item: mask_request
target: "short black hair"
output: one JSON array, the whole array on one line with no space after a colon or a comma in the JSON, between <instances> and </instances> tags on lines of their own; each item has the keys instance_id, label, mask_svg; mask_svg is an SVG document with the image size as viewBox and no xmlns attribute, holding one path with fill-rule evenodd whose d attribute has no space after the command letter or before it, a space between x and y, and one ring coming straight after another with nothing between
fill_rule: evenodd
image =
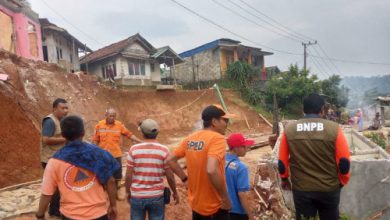
<instances>
[{"instance_id":1,"label":"short black hair","mask_svg":"<svg viewBox=\"0 0 390 220\"><path fill-rule=\"evenodd\" d=\"M212 120L206 120L208 121L203 121L203 127L206 128L211 127L212 123Z\"/></svg>"},{"instance_id":2,"label":"short black hair","mask_svg":"<svg viewBox=\"0 0 390 220\"><path fill-rule=\"evenodd\" d=\"M79 116L71 115L72 116L67 116L62 119L60 124L62 136L68 140L71 141L75 140L83 136L84 134L84 125L83 121Z\"/></svg>"},{"instance_id":3,"label":"short black hair","mask_svg":"<svg viewBox=\"0 0 390 220\"><path fill-rule=\"evenodd\" d=\"M224 110L220 108L215 105L208 105L202 112L202 120L205 121L212 121L213 118L215 118L217 119L227 114L225 112Z\"/></svg>"},{"instance_id":4,"label":"short black hair","mask_svg":"<svg viewBox=\"0 0 390 220\"><path fill-rule=\"evenodd\" d=\"M312 93L303 99L303 109L305 114L318 114L320 113L322 108L325 104L325 101L323 97L316 93Z\"/></svg>"},{"instance_id":5,"label":"short black hair","mask_svg":"<svg viewBox=\"0 0 390 220\"><path fill-rule=\"evenodd\" d=\"M147 139L156 139L158 135L158 131L157 133L143 133L144 138Z\"/></svg>"},{"instance_id":6,"label":"short black hair","mask_svg":"<svg viewBox=\"0 0 390 220\"><path fill-rule=\"evenodd\" d=\"M55 108L61 103L67 103L67 101L66 100L61 98L57 98L53 103L52 106L53 104L53 108Z\"/></svg>"}]
</instances>

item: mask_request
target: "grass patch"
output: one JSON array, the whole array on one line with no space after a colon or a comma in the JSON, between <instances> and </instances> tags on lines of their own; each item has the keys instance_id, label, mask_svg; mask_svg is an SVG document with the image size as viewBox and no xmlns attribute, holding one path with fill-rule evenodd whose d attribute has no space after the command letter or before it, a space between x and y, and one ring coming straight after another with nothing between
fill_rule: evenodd
<instances>
[{"instance_id":1,"label":"grass patch","mask_svg":"<svg viewBox=\"0 0 390 220\"><path fill-rule=\"evenodd\" d=\"M375 143L381 147L385 150L387 148L387 144L385 138L380 135L379 133L373 132L366 132L368 133L363 133L364 136L368 138Z\"/></svg>"}]
</instances>

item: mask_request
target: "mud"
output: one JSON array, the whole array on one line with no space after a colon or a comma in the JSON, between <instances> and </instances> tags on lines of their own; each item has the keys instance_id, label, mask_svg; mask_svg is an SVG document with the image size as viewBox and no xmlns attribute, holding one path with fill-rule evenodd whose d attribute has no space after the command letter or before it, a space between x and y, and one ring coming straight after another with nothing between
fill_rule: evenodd
<instances>
[{"instance_id":1,"label":"mud","mask_svg":"<svg viewBox=\"0 0 390 220\"><path fill-rule=\"evenodd\" d=\"M55 65L42 62L34 62L5 52L0 50L0 72L10 75L10 79L6 82L0 82L0 121L2 125L0 129L0 142L1 172L3 176L0 180L0 188L40 178L41 169L39 163L39 152L41 119L51 112L51 106L55 98L65 98L69 104L70 114L80 115L84 118L86 126L86 140L90 140L94 131L95 124L104 117L105 108L114 107L118 112L118 120L122 121L135 135L141 136L137 129L138 122L148 117L155 119L161 126L160 142L167 144L174 142L178 138L200 128L200 112L207 105L220 102L213 90L191 91L164 91L160 92L150 89L112 89L99 83L95 76L80 74L67 74ZM233 91L224 90L223 95L230 112L237 113L240 117L234 121L230 128L230 132L258 133L256 132L271 133L270 129L258 115L242 102ZM130 141L125 140L123 144L125 150L131 145ZM248 121L248 126L245 121L246 117Z\"/></svg>"}]
</instances>

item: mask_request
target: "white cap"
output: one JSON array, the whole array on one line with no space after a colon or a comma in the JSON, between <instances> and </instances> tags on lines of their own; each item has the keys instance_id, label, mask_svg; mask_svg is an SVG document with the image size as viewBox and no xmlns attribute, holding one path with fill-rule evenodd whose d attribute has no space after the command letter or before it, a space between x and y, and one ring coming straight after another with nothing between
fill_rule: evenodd
<instances>
[{"instance_id":1,"label":"white cap","mask_svg":"<svg viewBox=\"0 0 390 220\"><path fill-rule=\"evenodd\" d=\"M145 119L140 125L140 127L141 131L145 134L157 134L159 131L159 127L157 123L157 122L152 119Z\"/></svg>"}]
</instances>

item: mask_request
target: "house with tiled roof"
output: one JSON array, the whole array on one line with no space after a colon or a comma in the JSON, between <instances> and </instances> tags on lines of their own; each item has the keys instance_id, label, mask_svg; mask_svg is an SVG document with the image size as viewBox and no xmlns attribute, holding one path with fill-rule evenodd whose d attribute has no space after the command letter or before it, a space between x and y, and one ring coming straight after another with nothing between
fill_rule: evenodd
<instances>
[{"instance_id":1,"label":"house with tiled roof","mask_svg":"<svg viewBox=\"0 0 390 220\"><path fill-rule=\"evenodd\" d=\"M115 79L116 83L122 85L135 85L148 86L161 84L160 64L166 64L168 67L183 62L182 58L168 46L160 48L156 48L152 45L139 34L138 33L130 37L90 53L81 59L82 69L106 80L111 77Z\"/></svg>"},{"instance_id":2,"label":"house with tiled roof","mask_svg":"<svg viewBox=\"0 0 390 220\"><path fill-rule=\"evenodd\" d=\"M262 70L262 74L264 75L265 69L265 61L263 57L274 54L270 52L264 51L260 48L253 47L242 45L241 42L234 40L225 38L221 38L197 47L179 54L186 62L176 65L175 66L175 76L177 80L183 84L188 83L203 81L217 80L222 78L225 74L230 64L236 61L242 61L252 65ZM266 78L266 76L258 76L262 78Z\"/></svg>"},{"instance_id":3,"label":"house with tiled roof","mask_svg":"<svg viewBox=\"0 0 390 220\"><path fill-rule=\"evenodd\" d=\"M58 26L52 23L46 18L39 19L41 27L42 35L42 45L43 55L44 61L51 63L56 63L68 71L66 72L75 72L80 70L80 64L79 53L93 52L93 51L72 35L65 29Z\"/></svg>"}]
</instances>

